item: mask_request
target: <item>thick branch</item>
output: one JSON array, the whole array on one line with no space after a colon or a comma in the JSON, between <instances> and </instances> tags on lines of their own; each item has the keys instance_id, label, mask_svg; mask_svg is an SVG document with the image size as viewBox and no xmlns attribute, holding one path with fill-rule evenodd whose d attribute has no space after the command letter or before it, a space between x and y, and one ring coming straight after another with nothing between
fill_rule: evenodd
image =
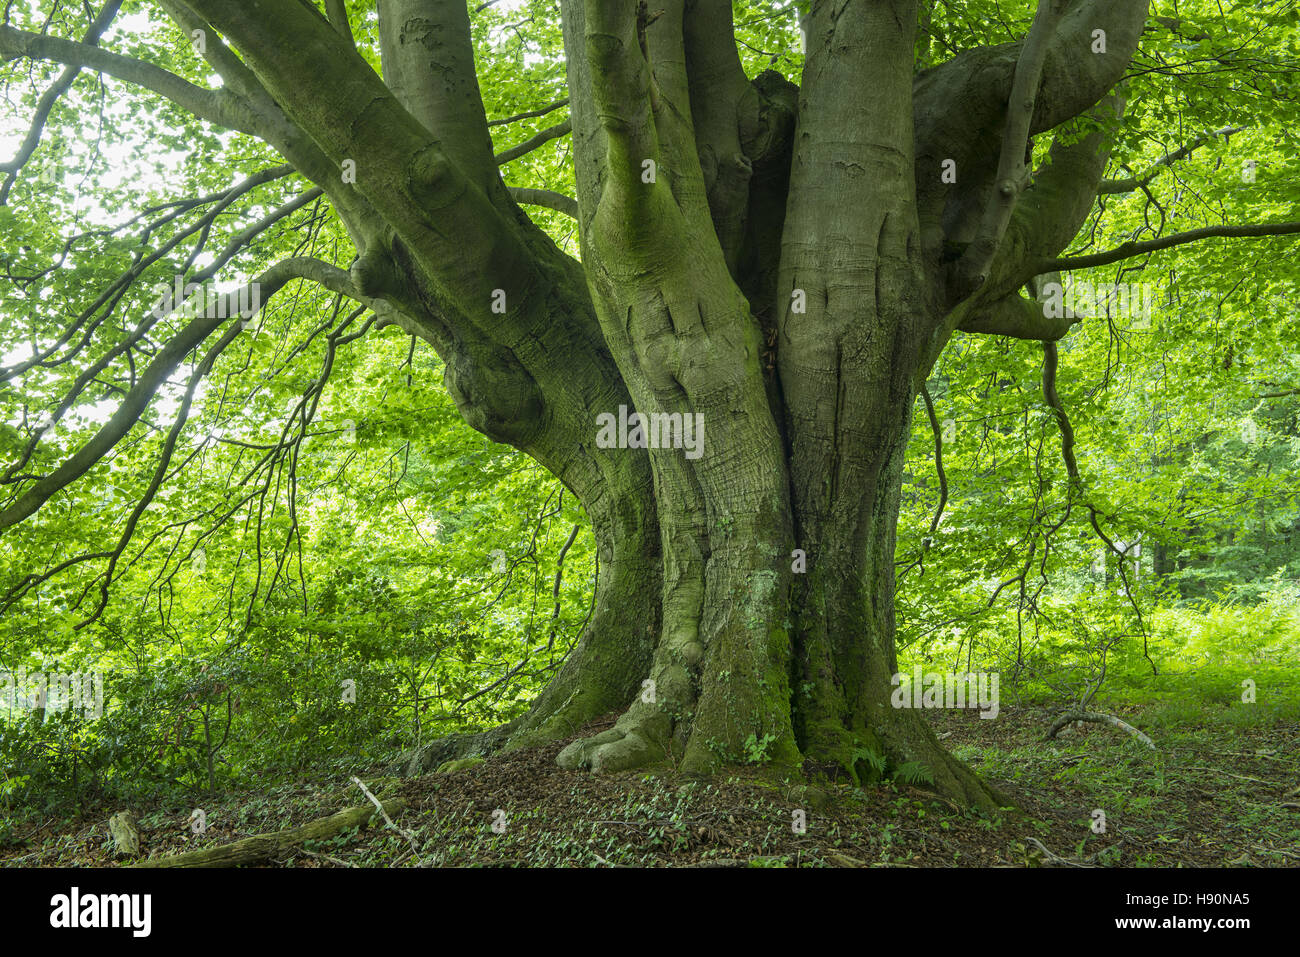
<instances>
[{"instance_id":1,"label":"thick branch","mask_svg":"<svg viewBox=\"0 0 1300 957\"><path fill-rule=\"evenodd\" d=\"M395 797L388 797L379 811L369 804L349 809L298 827L252 836L229 844L171 855L148 859L131 866L143 868L237 867L273 860L293 851L306 841L331 838L350 828L361 828L367 826L373 817L383 814L393 815L405 806L405 800Z\"/></svg>"},{"instance_id":2,"label":"thick branch","mask_svg":"<svg viewBox=\"0 0 1300 957\"><path fill-rule=\"evenodd\" d=\"M510 194L519 204L538 206L555 210L575 219L578 219L578 205L576 200L566 195L549 190L519 187L509 187Z\"/></svg>"},{"instance_id":3,"label":"thick branch","mask_svg":"<svg viewBox=\"0 0 1300 957\"><path fill-rule=\"evenodd\" d=\"M364 245L364 228L376 219L374 212L354 190L342 188L337 166L300 127L294 124L256 75L231 49L221 42L207 42L202 47L202 57L221 77L224 85L249 113L256 128L255 133L289 160L306 177L325 189L355 244ZM182 0L156 0L187 36L202 35L216 39L217 31Z\"/></svg>"},{"instance_id":4,"label":"thick branch","mask_svg":"<svg viewBox=\"0 0 1300 957\"><path fill-rule=\"evenodd\" d=\"M355 44L346 6L346 0L326 0L327 17L330 22L349 43Z\"/></svg>"},{"instance_id":5,"label":"thick branch","mask_svg":"<svg viewBox=\"0 0 1300 957\"><path fill-rule=\"evenodd\" d=\"M958 327L962 332L1013 337L1018 339L1052 341L1062 339L1080 318L1070 316L1066 310L1061 317L1048 316L1042 303L1030 300L1018 294L1014 294L973 310L959 323Z\"/></svg>"},{"instance_id":6,"label":"thick branch","mask_svg":"<svg viewBox=\"0 0 1300 957\"><path fill-rule=\"evenodd\" d=\"M1182 232L1152 240L1138 242L1134 241L1126 242L1111 250L1090 255L1060 258L1036 264L1034 268L1036 273L1091 268L1108 265L1120 261L1210 238L1222 237L1231 238L1253 238L1295 234L1300 233L1300 221L1273 224L1259 224L1243 226L1215 226Z\"/></svg>"},{"instance_id":7,"label":"thick branch","mask_svg":"<svg viewBox=\"0 0 1300 957\"><path fill-rule=\"evenodd\" d=\"M1104 713L1088 711L1067 711L1057 718L1045 735L1045 739L1049 740L1054 739L1063 728L1070 723L1074 721L1105 724L1125 732L1135 737L1151 750L1156 750L1156 746L1150 737L1118 718Z\"/></svg>"},{"instance_id":8,"label":"thick branch","mask_svg":"<svg viewBox=\"0 0 1300 957\"><path fill-rule=\"evenodd\" d=\"M730 0L699 0L687 6L684 35L692 123L712 220L730 269L735 276L743 243L750 200L750 185L754 172L753 156L746 156L745 143L759 132L760 98L746 76L738 55Z\"/></svg>"},{"instance_id":9,"label":"thick branch","mask_svg":"<svg viewBox=\"0 0 1300 957\"><path fill-rule=\"evenodd\" d=\"M400 103L370 68L318 14L287 4L273 19L234 0L190 0L190 4L229 37L290 117L340 166L349 160L356 164L355 183L339 184L337 165L334 180L340 194L371 207L384 221L372 225L361 252L372 259L389 255L395 232L417 262L437 265L436 281L443 285L442 295L487 316L494 288L505 288L510 302L524 302L533 259L506 218L508 199L490 155L490 146L484 147L485 164L495 185L479 186L470 170L454 157L466 157L473 144L448 137L435 141L427 128ZM321 74L321 62L333 63L333 73ZM500 190L500 204L492 199L492 190Z\"/></svg>"},{"instance_id":10,"label":"thick branch","mask_svg":"<svg viewBox=\"0 0 1300 957\"><path fill-rule=\"evenodd\" d=\"M199 117L222 126L257 135L256 125L248 111L227 93L205 89L152 64L114 53L89 44L24 31L0 24L0 58L6 61L26 57L63 63L80 68L88 68L150 90L170 100Z\"/></svg>"},{"instance_id":11,"label":"thick branch","mask_svg":"<svg viewBox=\"0 0 1300 957\"><path fill-rule=\"evenodd\" d=\"M1027 184L1028 176L1026 153L1040 82L1050 43L1064 10L1064 0L1039 0L1037 12L1018 59L1006 112L1000 157L994 180L994 193L984 212L980 228L975 239L959 260L956 271L956 298L963 298L983 283L1007 228L1018 198Z\"/></svg>"},{"instance_id":12,"label":"thick branch","mask_svg":"<svg viewBox=\"0 0 1300 957\"><path fill-rule=\"evenodd\" d=\"M638 26L634 3L603 0L584 0L586 20L586 57L590 68L593 99L605 134L611 184L633 195L646 192L638 189L642 162L648 159L658 159L657 137L650 109L648 63L638 40Z\"/></svg>"},{"instance_id":13,"label":"thick branch","mask_svg":"<svg viewBox=\"0 0 1300 957\"><path fill-rule=\"evenodd\" d=\"M914 84L916 178L923 243L930 252L939 253L944 241L965 241L972 237L952 236L954 221L975 221L982 213L982 206L969 217L966 207L983 203L981 191L992 188L996 168L991 158L1000 154L997 139L1025 41L969 50L916 77ZM1145 23L1148 0L1082 0L1061 18L1044 62L1029 135L1051 130L1091 109L1122 80L1134 54ZM954 164L958 187L941 175L948 161ZM1104 52L1096 45L1104 40Z\"/></svg>"},{"instance_id":14,"label":"thick branch","mask_svg":"<svg viewBox=\"0 0 1300 957\"><path fill-rule=\"evenodd\" d=\"M1048 162L1035 173L1033 185L1020 199L992 270L992 277L983 291L991 299L1010 295L1042 274L1034 268L1036 262L1056 256L1071 242L1087 219L1096 202L1096 186L1104 172L1113 138L1108 132L1124 114L1125 98L1118 92L1112 94L1087 115L1102 127L1080 139L1072 141L1070 124L1054 137Z\"/></svg>"},{"instance_id":15,"label":"thick branch","mask_svg":"<svg viewBox=\"0 0 1300 957\"><path fill-rule=\"evenodd\" d=\"M467 5L445 0L378 0L382 68L385 82L398 101L440 142L441 147L470 179L486 191L495 183L497 166L492 161L492 146L476 72Z\"/></svg>"}]
</instances>

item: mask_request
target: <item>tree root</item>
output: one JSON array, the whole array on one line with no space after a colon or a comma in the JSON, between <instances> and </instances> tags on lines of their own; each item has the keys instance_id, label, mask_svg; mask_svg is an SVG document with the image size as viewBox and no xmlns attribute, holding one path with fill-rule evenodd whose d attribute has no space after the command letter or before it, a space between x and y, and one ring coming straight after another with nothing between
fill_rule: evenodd
<instances>
[{"instance_id":1,"label":"tree root","mask_svg":"<svg viewBox=\"0 0 1300 957\"><path fill-rule=\"evenodd\" d=\"M590 737L577 739L561 751L557 758L557 764L562 768L573 770L585 768L597 773L622 771L671 760L670 745L665 743L670 729L670 720L662 712L636 703L618 719L614 727Z\"/></svg>"}]
</instances>

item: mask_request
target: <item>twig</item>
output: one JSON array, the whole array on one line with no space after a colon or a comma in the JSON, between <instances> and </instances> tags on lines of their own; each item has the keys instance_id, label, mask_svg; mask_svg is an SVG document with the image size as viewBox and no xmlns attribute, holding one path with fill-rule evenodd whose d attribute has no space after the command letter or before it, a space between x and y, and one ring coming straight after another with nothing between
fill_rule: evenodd
<instances>
[{"instance_id":1,"label":"twig","mask_svg":"<svg viewBox=\"0 0 1300 957\"><path fill-rule=\"evenodd\" d=\"M1216 768L1196 766L1189 766L1182 769L1185 770L1194 770L1209 771L1242 780L1267 786L1272 786L1270 782L1264 781L1260 779L1236 774L1220 770Z\"/></svg>"},{"instance_id":2,"label":"twig","mask_svg":"<svg viewBox=\"0 0 1300 957\"><path fill-rule=\"evenodd\" d=\"M1277 848L1271 848L1264 845L1255 845L1254 848L1258 851L1270 854L1278 854L1293 859L1300 860L1300 855Z\"/></svg>"},{"instance_id":3,"label":"twig","mask_svg":"<svg viewBox=\"0 0 1300 957\"><path fill-rule=\"evenodd\" d=\"M415 857L423 863L415 844L414 837L408 832L396 826L384 809L382 804L360 779L354 775L351 779L363 792L366 797L373 803L389 827L407 840Z\"/></svg>"},{"instance_id":4,"label":"twig","mask_svg":"<svg viewBox=\"0 0 1300 957\"><path fill-rule=\"evenodd\" d=\"M1061 857L1052 852L1037 839L1032 837L1028 837L1024 839L1027 844L1031 844L1038 848L1044 855L1052 861L1074 867L1082 867L1086 868L1096 866L1091 864L1072 860Z\"/></svg>"},{"instance_id":5,"label":"twig","mask_svg":"<svg viewBox=\"0 0 1300 957\"><path fill-rule=\"evenodd\" d=\"M327 854L311 851L303 847L298 847L297 851L315 858L324 859L343 867L348 868L353 868L357 866L356 864L349 862Z\"/></svg>"}]
</instances>

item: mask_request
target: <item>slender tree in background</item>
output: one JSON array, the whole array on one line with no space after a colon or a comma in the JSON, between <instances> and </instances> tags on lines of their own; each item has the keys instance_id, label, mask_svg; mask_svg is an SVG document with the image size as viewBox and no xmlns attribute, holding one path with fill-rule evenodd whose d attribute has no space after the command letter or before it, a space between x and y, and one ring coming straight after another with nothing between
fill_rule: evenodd
<instances>
[{"instance_id":1,"label":"slender tree in background","mask_svg":"<svg viewBox=\"0 0 1300 957\"><path fill-rule=\"evenodd\" d=\"M1039 0L1029 31L1017 42L965 50L926 70L917 26L934 8L917 0L815 0L802 16L807 61L797 86L773 71L748 79L737 51L731 4L722 0L561 0L571 120L542 137L571 134L577 197L503 185L476 74L468 9L463 0L377 0L382 77L357 50L344 1L155 0L222 79L219 88L201 88L163 67L98 45L120 4L109 1L80 41L0 26L0 56L66 63L63 91L82 69L147 88L209 123L263 139L289 166L252 174L244 189L296 172L315 186L251 227L200 278L209 278L261 229L323 196L356 247L350 269L298 255L272 265L255 281L262 305L294 279L316 283L431 344L445 363L445 384L470 426L535 458L579 497L593 525L601 570L592 618L566 664L523 718L457 744L459 748L515 747L555 740L610 710L623 711L615 728L565 748L561 765L611 771L658 763L705 774L759 751L778 766L810 759L869 776L876 758L922 765L941 794L988 809L1004 800L943 749L915 710L893 708L895 543L905 447L917 392L955 330L1055 343L1073 322L1037 301L1041 278L1203 239L1300 233L1298 222L1212 227L1062 258L1100 197L1144 185L1103 180L1132 61L1148 22L1147 0ZM132 429L162 384L194 349L202 350L195 383L246 326L223 309L195 316L139 365L113 416L91 440L47 474L10 466L0 530L24 521L106 455ZM664 439L669 424L702 422L700 449L604 447L598 416L638 410ZM519 204L556 209L578 219L582 262L562 252ZM183 408L141 510L167 473ZM5 192L36 146L30 141L9 168ZM132 356L130 339L108 361Z\"/></svg>"}]
</instances>

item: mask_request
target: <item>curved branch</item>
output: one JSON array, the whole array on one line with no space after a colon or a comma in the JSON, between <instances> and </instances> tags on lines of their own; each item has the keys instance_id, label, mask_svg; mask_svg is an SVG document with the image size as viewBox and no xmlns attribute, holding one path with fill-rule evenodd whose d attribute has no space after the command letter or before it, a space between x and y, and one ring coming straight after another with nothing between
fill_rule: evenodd
<instances>
[{"instance_id":1,"label":"curved branch","mask_svg":"<svg viewBox=\"0 0 1300 957\"><path fill-rule=\"evenodd\" d=\"M188 277L188 285L201 285L211 280L237 253L268 228L320 196L321 190L313 189L286 203L232 237L223 250L208 267ZM76 377L71 388L64 394L46 427L51 427L59 422L88 385L98 377L115 359L124 354L130 359L130 351L166 313L159 309L138 326L128 337L107 351ZM132 267L79 318L67 337L116 293L100 322L107 318L114 304L143 272L146 267L162 258L161 250ZM279 175L288 168L276 168L251 177L229 192L220 204L201 221L208 224L252 183L264 182ZM4 471L3 481L8 482L16 470L24 466L36 449L40 436L36 435L30 442L19 461ZM67 361L89 342L99 322L86 329L80 345L57 362ZM168 312L176 308L180 303L169 301L166 307ZM7 378L13 371L0 369L0 377Z\"/></svg>"},{"instance_id":2,"label":"curved branch","mask_svg":"<svg viewBox=\"0 0 1300 957\"><path fill-rule=\"evenodd\" d=\"M141 258L122 274L65 328L64 332L49 346L36 352L29 358L10 366L0 366L0 381L8 380L40 364L47 367L68 361L80 352L98 326L98 321L86 328L81 342L60 358L51 361L51 356L70 341L94 314L107 305L110 311L113 305L147 268L160 261L182 242L195 233L206 231L218 217L237 199L257 187L293 173L293 167L286 165L263 170L250 175L229 189L193 200L182 201L181 212L216 202L216 206L191 226L179 232L147 256ZM152 224L139 241L142 246L149 232L161 224ZM204 281L210 274L201 278L198 273L191 281ZM142 336L150 326L146 323L138 333ZM169 221L180 214L176 213L163 221Z\"/></svg>"},{"instance_id":3,"label":"curved branch","mask_svg":"<svg viewBox=\"0 0 1300 957\"><path fill-rule=\"evenodd\" d=\"M1224 237L1229 238L1253 238L1295 234L1300 233L1300 221L1273 224L1258 224L1243 226L1223 226L1207 227L1178 233L1152 240L1137 242L1129 241L1109 251L1083 256L1058 258L1036 264L1034 268L1035 273L1052 272L1099 267L1154 252L1187 244L1209 238Z\"/></svg>"},{"instance_id":4,"label":"curved branch","mask_svg":"<svg viewBox=\"0 0 1300 957\"><path fill-rule=\"evenodd\" d=\"M992 158L999 155L997 139L1025 41L967 50L915 78L913 101L918 211L926 247L937 252L949 234L952 217L963 218L963 206L978 201L982 190L991 187L994 175ZM1029 132L1030 136L1052 129L1094 108L1124 77L1144 28L1149 0L1081 0L1059 20L1043 65ZM956 191L940 175L941 165L950 159L955 164L961 190ZM1105 52L1093 52L1099 32L1104 37Z\"/></svg>"},{"instance_id":5,"label":"curved branch","mask_svg":"<svg viewBox=\"0 0 1300 957\"><path fill-rule=\"evenodd\" d=\"M942 432L933 401L927 386L923 384L921 391L934 439L935 465L940 488L939 502L929 528L929 535L933 537L941 523L948 499L948 485L946 472L943 464L942 451L943 442Z\"/></svg>"},{"instance_id":6,"label":"curved branch","mask_svg":"<svg viewBox=\"0 0 1300 957\"><path fill-rule=\"evenodd\" d=\"M942 457L943 435L934 404L926 383L922 383L920 390L933 436L936 474L939 482L939 500L927 534L922 540L920 552L915 559L896 573L896 580L901 581L904 576L914 568L920 568L920 575L924 575L924 562L926 554L933 545L933 538L942 520L948 500L948 480Z\"/></svg>"},{"instance_id":7,"label":"curved branch","mask_svg":"<svg viewBox=\"0 0 1300 957\"><path fill-rule=\"evenodd\" d=\"M177 442L189 416L189 410L199 383L209 372L217 359L225 349L242 331L242 324L234 323L205 356L193 373L180 403L176 417L164 440L163 448L149 485L132 510L109 560L100 585L100 601L94 613L76 626L79 630L100 616L107 605L110 587L118 561L134 535L137 524L156 496L166 476Z\"/></svg>"},{"instance_id":8,"label":"curved branch","mask_svg":"<svg viewBox=\"0 0 1300 957\"><path fill-rule=\"evenodd\" d=\"M1032 188L1027 190L1016 207L1004 242L992 269L993 276L986 289L990 299L1010 295L1043 275L1033 269L1035 261L1057 256L1077 235L1097 200L1096 186L1104 173L1113 138L1108 132L1123 116L1127 98L1116 91L1086 115L1101 127L1078 140L1071 141L1068 127L1054 136L1047 163L1035 172ZM1045 335L1040 338L1060 338L1055 335Z\"/></svg>"},{"instance_id":9,"label":"curved branch","mask_svg":"<svg viewBox=\"0 0 1300 957\"><path fill-rule=\"evenodd\" d=\"M1077 484L1080 480L1080 475L1074 451L1075 440L1074 431L1056 388L1056 376L1059 359L1058 348L1054 342L1043 342L1044 360L1042 378L1042 386L1045 400L1051 409L1057 421L1061 435L1062 455L1070 481Z\"/></svg>"},{"instance_id":10,"label":"curved branch","mask_svg":"<svg viewBox=\"0 0 1300 957\"><path fill-rule=\"evenodd\" d=\"M522 120L544 116L556 110L569 105L570 99L567 97L535 110L524 112L500 119L490 121L486 124L490 127L505 125Z\"/></svg>"},{"instance_id":11,"label":"curved branch","mask_svg":"<svg viewBox=\"0 0 1300 957\"><path fill-rule=\"evenodd\" d=\"M80 66L69 66L41 97L27 134L15 155L14 159L6 163L0 163L0 170L6 174L5 180L0 189L0 206L5 205L17 174L31 157L39 144L47 119L55 104L71 87L80 72ZM94 47L115 17L121 5L121 0L108 0L83 36L82 43Z\"/></svg>"},{"instance_id":12,"label":"curved branch","mask_svg":"<svg viewBox=\"0 0 1300 957\"><path fill-rule=\"evenodd\" d=\"M1072 722L1083 722L1105 724L1125 732L1135 737L1150 749L1156 750L1156 746L1150 737L1117 717L1098 712L1088 711L1076 711L1068 710L1059 716L1045 734L1045 740L1055 739L1058 733L1068 724Z\"/></svg>"},{"instance_id":13,"label":"curved branch","mask_svg":"<svg viewBox=\"0 0 1300 957\"><path fill-rule=\"evenodd\" d=\"M1121 179L1103 181L1098 188L1098 195L1117 195L1134 191L1148 184L1158 175L1161 170L1189 156L1198 148L1211 140L1220 136L1228 137L1248 128L1244 126L1234 126L1205 132L1184 146L1168 153L1163 158L1151 164L1143 173Z\"/></svg>"},{"instance_id":14,"label":"curved branch","mask_svg":"<svg viewBox=\"0 0 1300 957\"><path fill-rule=\"evenodd\" d=\"M110 451L134 426L166 380L189 352L208 338L238 312L237 303L249 301L250 293L255 293L262 306L281 288L293 279L310 278L320 273L318 261L309 259L287 259L269 268L248 286L225 295L218 308L206 311L217 312L215 316L196 316L166 344L144 370L117 410L95 435L55 470L38 480L14 502L0 511L0 533L17 524L36 512L50 497L83 475Z\"/></svg>"},{"instance_id":15,"label":"curved branch","mask_svg":"<svg viewBox=\"0 0 1300 957\"><path fill-rule=\"evenodd\" d=\"M1070 315L1069 310L1063 310L1063 315L1059 317L1049 316L1042 303L1030 300L1017 293L973 310L956 327L964 332L989 335L1004 336L1025 340L1055 341L1064 338L1074 324L1080 321L1082 317Z\"/></svg>"},{"instance_id":16,"label":"curved branch","mask_svg":"<svg viewBox=\"0 0 1300 957\"><path fill-rule=\"evenodd\" d=\"M203 88L153 64L111 52L90 44L24 31L0 24L0 60L7 61L26 57L63 63L78 69L91 69L155 92L201 118L225 127L257 136L256 124L247 108L229 93Z\"/></svg>"},{"instance_id":17,"label":"curved branch","mask_svg":"<svg viewBox=\"0 0 1300 957\"><path fill-rule=\"evenodd\" d=\"M549 141L569 134L572 130L572 120L566 120L561 123L541 131L527 140L494 156L494 161L499 167L536 150Z\"/></svg>"},{"instance_id":18,"label":"curved branch","mask_svg":"<svg viewBox=\"0 0 1300 957\"><path fill-rule=\"evenodd\" d=\"M436 141L425 126L321 16L306 5L283 4L272 15L235 0L188 0L188 5L223 31L289 114L333 162L331 198L363 203L375 216L366 235L357 240L364 262L374 262L386 255L395 233L419 261L438 264L436 277L446 295L487 311L493 290L502 284L501 275L517 278L509 299L519 302L527 285L535 280L532 252L523 244L507 205L509 201L491 156L483 119L484 163L465 167L459 160L479 147L450 135ZM341 183L337 168L350 158L362 165L354 183ZM335 71L325 76L320 63L332 62ZM490 195L499 190L499 205Z\"/></svg>"}]
</instances>

